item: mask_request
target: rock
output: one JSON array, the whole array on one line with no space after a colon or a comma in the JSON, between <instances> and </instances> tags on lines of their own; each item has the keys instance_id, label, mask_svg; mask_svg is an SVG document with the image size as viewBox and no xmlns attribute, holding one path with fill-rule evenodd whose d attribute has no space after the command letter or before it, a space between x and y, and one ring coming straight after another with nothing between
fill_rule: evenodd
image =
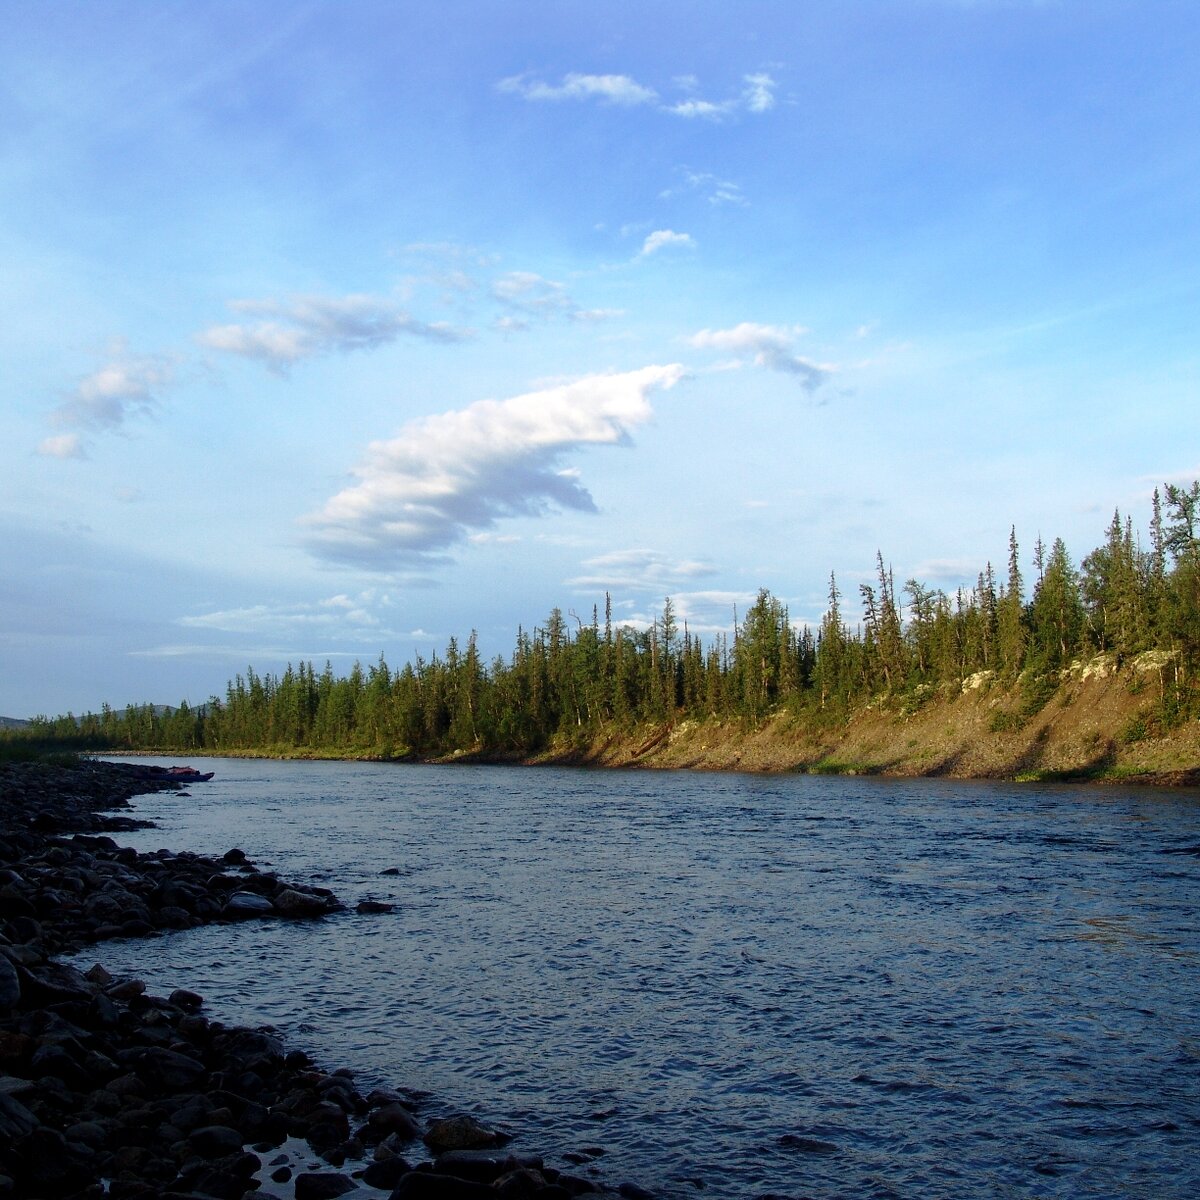
<instances>
[{"instance_id":1,"label":"rock","mask_svg":"<svg viewBox=\"0 0 1200 1200\"><path fill-rule=\"evenodd\" d=\"M133 1067L139 1077L155 1087L171 1091L185 1091L201 1083L207 1074L204 1064L189 1056L163 1047L150 1047L118 1053L118 1059Z\"/></svg>"},{"instance_id":2,"label":"rock","mask_svg":"<svg viewBox=\"0 0 1200 1200\"><path fill-rule=\"evenodd\" d=\"M275 912L275 907L269 899L256 893L244 891L233 892L227 900L223 912L229 916L257 916Z\"/></svg>"},{"instance_id":3,"label":"rock","mask_svg":"<svg viewBox=\"0 0 1200 1200\"><path fill-rule=\"evenodd\" d=\"M275 895L273 903L276 910L281 916L292 918L312 917L324 915L329 909L328 903L323 897L312 895L293 889L285 888Z\"/></svg>"},{"instance_id":4,"label":"rock","mask_svg":"<svg viewBox=\"0 0 1200 1200\"><path fill-rule=\"evenodd\" d=\"M259 1158L250 1152L241 1152L215 1160L189 1163L180 1173L171 1190L181 1192L192 1192L222 1200L238 1200L253 1187L253 1177L262 1165Z\"/></svg>"},{"instance_id":5,"label":"rock","mask_svg":"<svg viewBox=\"0 0 1200 1200\"><path fill-rule=\"evenodd\" d=\"M545 1177L538 1171L528 1168L519 1168L502 1176L494 1181L493 1187L498 1196L508 1200L529 1200L542 1194L547 1185Z\"/></svg>"},{"instance_id":6,"label":"rock","mask_svg":"<svg viewBox=\"0 0 1200 1200\"><path fill-rule=\"evenodd\" d=\"M11 1145L27 1137L40 1125L37 1119L16 1097L0 1090L0 1142Z\"/></svg>"},{"instance_id":7,"label":"rock","mask_svg":"<svg viewBox=\"0 0 1200 1200\"><path fill-rule=\"evenodd\" d=\"M244 865L247 861L247 857L244 851L238 848L231 848L222 857L223 862L229 865Z\"/></svg>"},{"instance_id":8,"label":"rock","mask_svg":"<svg viewBox=\"0 0 1200 1200\"><path fill-rule=\"evenodd\" d=\"M491 1184L501 1176L520 1169L543 1171L542 1159L531 1156L513 1156L486 1149L456 1150L439 1155L432 1168L436 1173L453 1175L459 1178Z\"/></svg>"},{"instance_id":9,"label":"rock","mask_svg":"<svg viewBox=\"0 0 1200 1200\"><path fill-rule=\"evenodd\" d=\"M484 1126L473 1118L465 1115L445 1119L434 1123L425 1134L423 1141L436 1155L455 1150L481 1149L505 1145L510 1139L505 1135Z\"/></svg>"},{"instance_id":10,"label":"rock","mask_svg":"<svg viewBox=\"0 0 1200 1200\"><path fill-rule=\"evenodd\" d=\"M21 988L20 981L16 968L7 957L0 955L0 1011L13 1009L18 1006L21 995Z\"/></svg>"},{"instance_id":11,"label":"rock","mask_svg":"<svg viewBox=\"0 0 1200 1200\"><path fill-rule=\"evenodd\" d=\"M422 1136L422 1127L415 1117L400 1103L392 1102L371 1112L367 1123L370 1130L378 1136L392 1135L404 1141L410 1141Z\"/></svg>"},{"instance_id":12,"label":"rock","mask_svg":"<svg viewBox=\"0 0 1200 1200\"><path fill-rule=\"evenodd\" d=\"M203 1159L216 1159L241 1151L245 1140L239 1131L227 1126L211 1125L195 1129L187 1138L188 1148Z\"/></svg>"},{"instance_id":13,"label":"rock","mask_svg":"<svg viewBox=\"0 0 1200 1200\"><path fill-rule=\"evenodd\" d=\"M122 1001L130 1000L145 993L146 985L144 981L136 979L128 979L107 987L105 994L111 999Z\"/></svg>"},{"instance_id":14,"label":"rock","mask_svg":"<svg viewBox=\"0 0 1200 1200\"><path fill-rule=\"evenodd\" d=\"M193 1011L203 1006L203 998L196 993L187 989L180 988L170 992L169 1003L189 1011Z\"/></svg>"},{"instance_id":15,"label":"rock","mask_svg":"<svg viewBox=\"0 0 1200 1200\"><path fill-rule=\"evenodd\" d=\"M394 911L395 905L387 902L371 900L362 900L356 906L355 911L360 914L379 914L390 913Z\"/></svg>"},{"instance_id":16,"label":"rock","mask_svg":"<svg viewBox=\"0 0 1200 1200\"><path fill-rule=\"evenodd\" d=\"M429 1173L425 1171L413 1171L404 1176L391 1193L390 1200L496 1200L496 1191L487 1185L450 1176Z\"/></svg>"},{"instance_id":17,"label":"rock","mask_svg":"<svg viewBox=\"0 0 1200 1200\"><path fill-rule=\"evenodd\" d=\"M115 983L115 979L101 964L97 963L84 973L84 977L90 982L104 988L108 987Z\"/></svg>"},{"instance_id":18,"label":"rock","mask_svg":"<svg viewBox=\"0 0 1200 1200\"><path fill-rule=\"evenodd\" d=\"M357 1184L346 1175L334 1172L300 1173L295 1178L295 1200L332 1200L349 1192L357 1190Z\"/></svg>"},{"instance_id":19,"label":"rock","mask_svg":"<svg viewBox=\"0 0 1200 1200\"><path fill-rule=\"evenodd\" d=\"M389 1190L395 1187L403 1176L411 1170L410 1164L397 1154L384 1159L373 1161L366 1166L361 1175L363 1183L371 1187Z\"/></svg>"}]
</instances>

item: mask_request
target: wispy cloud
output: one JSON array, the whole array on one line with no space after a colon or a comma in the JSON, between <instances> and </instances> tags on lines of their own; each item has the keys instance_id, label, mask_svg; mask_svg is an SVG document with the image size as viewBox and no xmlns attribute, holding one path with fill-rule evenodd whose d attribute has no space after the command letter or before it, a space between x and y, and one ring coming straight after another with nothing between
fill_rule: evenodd
<instances>
[{"instance_id":1,"label":"wispy cloud","mask_svg":"<svg viewBox=\"0 0 1200 1200\"><path fill-rule=\"evenodd\" d=\"M799 377L805 390L813 392L829 379L835 369L831 364L818 364L796 353L794 346L795 339L806 331L802 327L773 326L744 322L732 328L721 330L702 330L688 339L692 346L702 349L714 349L741 354L751 354L756 365Z\"/></svg>"},{"instance_id":2,"label":"wispy cloud","mask_svg":"<svg viewBox=\"0 0 1200 1200\"><path fill-rule=\"evenodd\" d=\"M162 392L174 382L175 364L170 358L158 355L137 355L130 353L122 340L113 344L110 360L100 369L84 378L51 414L52 423L68 432L47 437L39 446L39 453L49 457L66 458L86 458L87 447L83 433L115 432L121 429L129 418L151 412L158 406Z\"/></svg>"},{"instance_id":3,"label":"wispy cloud","mask_svg":"<svg viewBox=\"0 0 1200 1200\"><path fill-rule=\"evenodd\" d=\"M695 249L696 241L688 233L681 233L668 229L654 231L647 236L639 253L639 257L645 257L653 254L665 248L672 247Z\"/></svg>"},{"instance_id":4,"label":"wispy cloud","mask_svg":"<svg viewBox=\"0 0 1200 1200\"><path fill-rule=\"evenodd\" d=\"M317 602L281 605L262 604L215 611L178 618L177 624L187 628L239 634L270 634L294 637L300 633L315 632L333 640L360 639L363 635L390 636L394 631L385 629L376 609L390 607L393 603L390 596L375 589L368 589L353 596L342 593Z\"/></svg>"},{"instance_id":5,"label":"wispy cloud","mask_svg":"<svg viewBox=\"0 0 1200 1200\"><path fill-rule=\"evenodd\" d=\"M687 93L681 100L665 101L655 89L622 74L589 74L573 72L563 76L558 84L549 83L529 73L503 78L497 85L498 91L516 95L530 102L595 101L609 106L629 108L647 106L664 113L687 119L723 120L744 112L762 114L774 107L776 82L769 74L761 72L743 76L743 87L738 94L720 101L712 101L694 94L700 86L694 75L677 76L672 82L676 88Z\"/></svg>"},{"instance_id":6,"label":"wispy cloud","mask_svg":"<svg viewBox=\"0 0 1200 1200\"><path fill-rule=\"evenodd\" d=\"M554 507L594 512L594 501L575 471L561 466L564 455L583 446L628 443L633 429L651 417L650 393L674 386L686 374L680 364L650 366L630 372L597 375L499 401L489 400L411 423L391 440L372 443L362 464L353 471L358 481L332 497L322 509L306 519L309 546L318 557L389 571L438 554L477 531L492 529L502 517L543 515Z\"/></svg>"},{"instance_id":7,"label":"wispy cloud","mask_svg":"<svg viewBox=\"0 0 1200 1200\"><path fill-rule=\"evenodd\" d=\"M492 297L508 310L505 315L497 319L494 326L504 332L516 332L528 329L534 319L541 321L558 318L587 323L599 322L622 315L623 310L604 308L583 309L575 302L562 283L529 271L511 271L496 279L492 285Z\"/></svg>"},{"instance_id":8,"label":"wispy cloud","mask_svg":"<svg viewBox=\"0 0 1200 1200\"><path fill-rule=\"evenodd\" d=\"M663 199L669 199L686 192L700 192L712 206L724 206L749 207L749 202L739 184L708 172L698 172L685 167L678 170L683 180L683 185L664 189L658 195Z\"/></svg>"},{"instance_id":9,"label":"wispy cloud","mask_svg":"<svg viewBox=\"0 0 1200 1200\"><path fill-rule=\"evenodd\" d=\"M228 306L235 312L262 319L252 323L211 326L197 335L197 341L207 348L260 361L273 370L285 370L301 360L323 354L378 347L405 335L436 342L460 342L471 334L444 322L425 323L387 299L355 293L343 297L299 296L283 302L272 300L235 300Z\"/></svg>"},{"instance_id":10,"label":"wispy cloud","mask_svg":"<svg viewBox=\"0 0 1200 1200\"><path fill-rule=\"evenodd\" d=\"M626 75L612 74L597 75L572 72L564 76L558 85L549 84L525 74L509 77L500 81L497 86L500 91L516 94L527 100L537 102L554 102L568 100L594 100L613 105L628 107L654 103L659 97L653 88L645 87Z\"/></svg>"},{"instance_id":11,"label":"wispy cloud","mask_svg":"<svg viewBox=\"0 0 1200 1200\"><path fill-rule=\"evenodd\" d=\"M650 549L631 549L612 552L585 560L582 565L585 573L567 581L568 586L589 590L665 593L684 584L717 574L716 568L709 562L702 560L678 559Z\"/></svg>"}]
</instances>

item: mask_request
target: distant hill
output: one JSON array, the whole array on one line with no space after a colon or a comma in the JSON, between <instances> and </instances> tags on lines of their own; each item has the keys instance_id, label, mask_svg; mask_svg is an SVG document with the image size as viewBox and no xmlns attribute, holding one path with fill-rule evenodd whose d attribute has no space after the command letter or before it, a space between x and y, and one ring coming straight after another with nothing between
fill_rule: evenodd
<instances>
[{"instance_id":1,"label":"distant hill","mask_svg":"<svg viewBox=\"0 0 1200 1200\"><path fill-rule=\"evenodd\" d=\"M0 716L0 729L16 729L25 727L29 724L28 720L15 718L4 717Z\"/></svg>"}]
</instances>

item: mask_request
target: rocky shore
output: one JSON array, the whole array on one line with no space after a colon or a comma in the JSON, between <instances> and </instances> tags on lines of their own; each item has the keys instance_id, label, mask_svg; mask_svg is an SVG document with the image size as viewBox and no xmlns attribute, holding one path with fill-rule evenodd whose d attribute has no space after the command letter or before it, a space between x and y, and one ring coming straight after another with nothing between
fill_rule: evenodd
<instances>
[{"instance_id":1,"label":"rocky shore","mask_svg":"<svg viewBox=\"0 0 1200 1200\"><path fill-rule=\"evenodd\" d=\"M139 979L115 978L99 964L84 972L57 958L109 938L146 937L208 923L261 919L318 920L342 907L332 892L260 871L236 848L217 860L182 851L144 854L118 844L111 835L146 825L120 813L132 796L179 785L159 769L84 761L68 767L43 763L0 764L0 1198L110 1197L116 1200L193 1197L319 1200L340 1195L443 1200L649 1196L633 1184L608 1193L590 1179L558 1171L536 1156L509 1154L505 1135L468 1116L423 1121L419 1096L401 1089L359 1092L349 1071L320 1069L302 1050L286 1048L272 1030L225 1025L206 1012L202 997L182 987L164 998L150 995Z\"/></svg>"}]
</instances>

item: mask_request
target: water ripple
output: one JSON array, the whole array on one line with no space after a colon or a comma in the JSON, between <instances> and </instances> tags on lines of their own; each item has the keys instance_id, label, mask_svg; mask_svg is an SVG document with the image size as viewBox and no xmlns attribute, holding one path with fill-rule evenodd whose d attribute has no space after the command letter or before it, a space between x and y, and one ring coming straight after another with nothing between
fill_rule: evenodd
<instances>
[{"instance_id":1,"label":"water ripple","mask_svg":"<svg viewBox=\"0 0 1200 1200\"><path fill-rule=\"evenodd\" d=\"M405 1084L509 1126L523 1147L611 1183L630 1178L666 1197L856 1196L945 1198L1150 1196L1171 1200L1200 1194L1200 1161L1192 1151L1200 1124L1200 991L1197 987L1200 807L1194 794L863 780L219 761L214 783L136 803L160 828L127 837L142 850L165 844L219 855L234 844L285 875L326 879L350 905L368 896L397 904L393 914L343 913L316 924L251 923L102 946L82 957L141 974L162 991L182 983L201 992L223 1018L273 1024L328 1064L356 1067L360 1084Z\"/></svg>"}]
</instances>

